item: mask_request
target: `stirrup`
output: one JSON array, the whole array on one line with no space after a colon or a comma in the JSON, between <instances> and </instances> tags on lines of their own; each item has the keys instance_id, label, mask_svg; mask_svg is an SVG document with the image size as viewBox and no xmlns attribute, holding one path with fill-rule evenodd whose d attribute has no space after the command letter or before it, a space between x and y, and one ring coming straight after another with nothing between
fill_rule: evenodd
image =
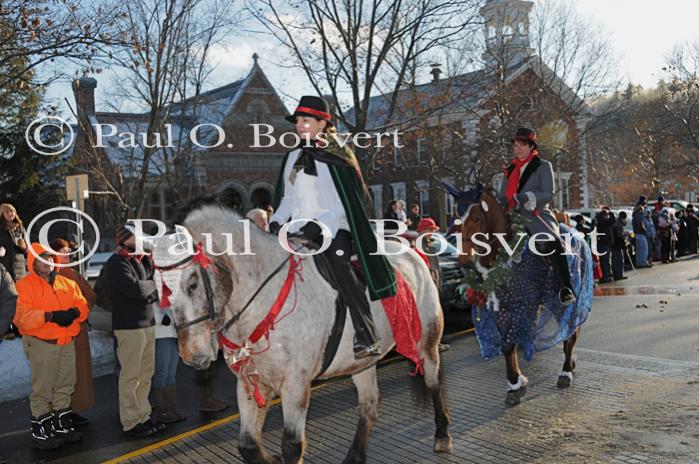
<instances>
[{"instance_id":1,"label":"stirrup","mask_svg":"<svg viewBox=\"0 0 699 464\"><path fill-rule=\"evenodd\" d=\"M376 342L369 346L365 346L357 345L354 346L354 356L356 360L361 359L372 356L379 356L381 353L379 344Z\"/></svg>"},{"instance_id":2,"label":"stirrup","mask_svg":"<svg viewBox=\"0 0 699 464\"><path fill-rule=\"evenodd\" d=\"M559 301L563 306L567 306L574 303L576 300L576 298L574 293L570 288L564 287L559 290L558 297L559 297ZM564 297L564 294L567 289L567 296Z\"/></svg>"}]
</instances>

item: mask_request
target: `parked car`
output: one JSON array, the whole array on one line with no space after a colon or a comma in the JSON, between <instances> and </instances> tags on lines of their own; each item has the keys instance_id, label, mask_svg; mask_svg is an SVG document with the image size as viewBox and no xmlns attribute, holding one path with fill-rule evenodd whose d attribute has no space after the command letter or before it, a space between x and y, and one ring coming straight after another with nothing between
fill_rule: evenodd
<instances>
[{"instance_id":1,"label":"parked car","mask_svg":"<svg viewBox=\"0 0 699 464\"><path fill-rule=\"evenodd\" d=\"M457 291L457 287L462 283L464 275L463 276L462 266L459 262L458 252L457 248L450 243L445 243L441 241L435 241L435 246L439 254L439 264L442 283L440 291L440 300L445 311L453 309L462 310L466 310L470 308ZM438 248L442 245L443 249Z\"/></svg>"},{"instance_id":2,"label":"parked car","mask_svg":"<svg viewBox=\"0 0 699 464\"><path fill-rule=\"evenodd\" d=\"M87 270L86 271L86 278L93 283L97 279L102 268L109 258L110 258L113 253L99 252L96 253L90 258Z\"/></svg>"},{"instance_id":3,"label":"parked car","mask_svg":"<svg viewBox=\"0 0 699 464\"><path fill-rule=\"evenodd\" d=\"M665 201L669 203L672 208L676 211L682 210L686 210L687 206L689 205L689 201L670 199L666 199ZM648 201L648 206L652 208L654 207L658 200Z\"/></svg>"}]
</instances>

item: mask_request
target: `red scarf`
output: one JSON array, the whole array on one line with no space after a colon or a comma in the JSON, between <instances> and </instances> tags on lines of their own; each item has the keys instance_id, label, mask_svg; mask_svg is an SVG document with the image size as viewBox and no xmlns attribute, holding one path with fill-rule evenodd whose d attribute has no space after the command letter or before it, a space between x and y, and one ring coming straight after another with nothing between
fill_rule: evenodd
<instances>
[{"instance_id":1,"label":"red scarf","mask_svg":"<svg viewBox=\"0 0 699 464\"><path fill-rule=\"evenodd\" d=\"M523 160L520 160L516 158L512 160L511 165L514 165L514 169L511 172L508 178L505 196L508 205L508 209L511 209L515 207L515 196L518 190L522 166L528 163L536 156L538 156L538 151L533 149L529 156ZM507 169L505 173L507 176Z\"/></svg>"}]
</instances>

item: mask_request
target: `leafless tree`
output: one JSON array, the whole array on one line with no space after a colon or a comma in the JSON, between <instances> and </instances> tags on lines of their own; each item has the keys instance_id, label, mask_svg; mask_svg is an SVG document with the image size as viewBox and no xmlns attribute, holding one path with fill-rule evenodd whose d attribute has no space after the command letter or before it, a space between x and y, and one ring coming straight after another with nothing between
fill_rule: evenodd
<instances>
[{"instance_id":1,"label":"leafless tree","mask_svg":"<svg viewBox=\"0 0 699 464\"><path fill-rule=\"evenodd\" d=\"M34 0L3 0L0 4L0 91L19 85L38 85L50 82L64 74L61 66L49 65L70 60L94 71L104 64L109 54L109 47L120 40L118 21L122 13L120 2L106 2Z\"/></svg>"},{"instance_id":2,"label":"leafless tree","mask_svg":"<svg viewBox=\"0 0 699 464\"><path fill-rule=\"evenodd\" d=\"M671 53L668 59L668 66L664 69L669 73L669 78L664 109L673 121L674 134L677 141L685 147L681 162L679 167L695 172L699 166L699 42L678 45Z\"/></svg>"},{"instance_id":3,"label":"leafless tree","mask_svg":"<svg viewBox=\"0 0 699 464\"><path fill-rule=\"evenodd\" d=\"M100 179L103 186L114 193L123 210L122 216L143 217L148 192L165 182L168 191L183 199L191 194L194 182L193 171L197 147L190 140L189 131L196 122L202 93L211 77L211 48L229 34L236 19L230 2L222 0L125 0L123 4L127 46L115 49L112 56L116 64L116 80L112 87L113 103L124 101L141 109L144 113L116 115L120 131L145 135L143 140L137 139L135 146L110 146L101 151L93 149L92 162L84 166ZM112 154L105 160L105 152Z\"/></svg>"},{"instance_id":4,"label":"leafless tree","mask_svg":"<svg viewBox=\"0 0 699 464\"><path fill-rule=\"evenodd\" d=\"M248 2L248 9L260 22L268 33L274 36L285 49L291 60L290 68L299 70L310 82L319 95L329 95L337 112L336 116L347 130L354 133L385 129L388 124L395 124L394 117L400 102L400 92L414 77L414 69L425 63L438 48L454 41L459 41L472 29L476 19L478 2L473 0L299 0L290 2L278 0L256 0ZM381 113L382 122L377 126L370 119L370 97L377 94L385 95L386 101Z\"/></svg>"}]
</instances>

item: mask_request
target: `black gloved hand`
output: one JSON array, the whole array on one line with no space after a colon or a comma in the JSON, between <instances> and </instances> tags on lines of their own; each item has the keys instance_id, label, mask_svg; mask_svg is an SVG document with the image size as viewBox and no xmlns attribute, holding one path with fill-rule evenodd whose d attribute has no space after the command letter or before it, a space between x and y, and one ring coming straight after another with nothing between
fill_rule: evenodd
<instances>
[{"instance_id":1,"label":"black gloved hand","mask_svg":"<svg viewBox=\"0 0 699 464\"><path fill-rule=\"evenodd\" d=\"M269 224L269 230L271 234L278 235L280 228L281 230L281 225L275 221L274 221Z\"/></svg>"},{"instance_id":2,"label":"black gloved hand","mask_svg":"<svg viewBox=\"0 0 699 464\"><path fill-rule=\"evenodd\" d=\"M308 222L299 229L301 233L303 238L310 242L317 243L319 244L322 233L322 228L315 222Z\"/></svg>"},{"instance_id":3,"label":"black gloved hand","mask_svg":"<svg viewBox=\"0 0 699 464\"><path fill-rule=\"evenodd\" d=\"M157 290L156 290L146 297L146 304L150 304L155 303L160 301L159 295Z\"/></svg>"},{"instance_id":4,"label":"black gloved hand","mask_svg":"<svg viewBox=\"0 0 699 464\"><path fill-rule=\"evenodd\" d=\"M64 310L52 311L50 320L55 323L62 327L67 327L71 325L75 319L79 317L80 313L78 309L74 307Z\"/></svg>"}]
</instances>

